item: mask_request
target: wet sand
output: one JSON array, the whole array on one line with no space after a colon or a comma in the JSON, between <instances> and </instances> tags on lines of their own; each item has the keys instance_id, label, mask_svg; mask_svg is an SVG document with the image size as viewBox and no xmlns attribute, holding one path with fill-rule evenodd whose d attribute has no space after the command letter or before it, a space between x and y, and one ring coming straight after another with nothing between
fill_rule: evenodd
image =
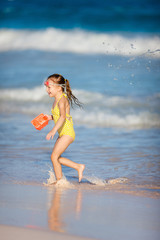
<instances>
[{"instance_id":1,"label":"wet sand","mask_svg":"<svg viewBox=\"0 0 160 240\"><path fill-rule=\"evenodd\" d=\"M84 238L76 236L73 236L65 234L61 234L59 233L42 230L29 229L16 227L3 225L0 225L0 231L1 239L3 240L20 239L26 240L30 239L49 240L86 240L91 240L91 238Z\"/></svg>"},{"instance_id":2,"label":"wet sand","mask_svg":"<svg viewBox=\"0 0 160 240\"><path fill-rule=\"evenodd\" d=\"M53 185L49 187L31 184L0 184L1 197L0 198L0 236L4 237L1 239L11 239L14 235L14 239L21 239L22 234L24 239L50 239L54 237L54 239L83 239L87 238L107 240L131 239L151 240L158 240L160 235L160 198L153 198L142 195L140 196L123 192L118 192L113 189L102 189L102 187L97 188L92 185L92 188L88 188L87 184L76 184L76 188L73 188L73 184L63 187Z\"/></svg>"}]
</instances>

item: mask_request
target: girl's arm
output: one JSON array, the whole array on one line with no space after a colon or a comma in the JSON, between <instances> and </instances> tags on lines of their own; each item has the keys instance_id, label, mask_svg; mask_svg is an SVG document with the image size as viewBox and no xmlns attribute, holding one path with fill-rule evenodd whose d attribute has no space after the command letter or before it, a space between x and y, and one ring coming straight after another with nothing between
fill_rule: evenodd
<instances>
[{"instance_id":1,"label":"girl's arm","mask_svg":"<svg viewBox=\"0 0 160 240\"><path fill-rule=\"evenodd\" d=\"M52 130L47 134L46 139L49 140L50 140L50 137L52 140L55 134L58 130L63 124L66 118L66 103L65 99L62 98L59 102L58 104L60 112L60 116L58 120Z\"/></svg>"}]
</instances>

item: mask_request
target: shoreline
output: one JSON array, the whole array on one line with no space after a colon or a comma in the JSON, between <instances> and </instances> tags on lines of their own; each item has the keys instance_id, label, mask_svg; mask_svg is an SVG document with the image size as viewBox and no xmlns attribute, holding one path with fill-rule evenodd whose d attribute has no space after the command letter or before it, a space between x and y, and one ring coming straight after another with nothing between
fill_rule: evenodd
<instances>
[{"instance_id":1,"label":"shoreline","mask_svg":"<svg viewBox=\"0 0 160 240\"><path fill-rule=\"evenodd\" d=\"M67 180L67 178L65 178L57 184L52 184L51 182L47 183L45 182L41 183L33 182L26 181L28 182L22 182L14 181L10 183L6 183L4 184L10 185L31 186L36 186L54 190L55 189L60 189L65 190L63 189L70 190L68 189L77 190L81 190L98 191L107 192L111 194L121 194L133 196L138 197L156 199L160 199L160 187L158 183L158 185L146 184L142 184L122 183L115 180L119 180L119 178L115 179L111 179L112 183L107 183L107 179L105 183L98 179L96 183L91 183L93 182L86 181L79 183L75 181L70 182L72 181Z\"/></svg>"}]
</instances>

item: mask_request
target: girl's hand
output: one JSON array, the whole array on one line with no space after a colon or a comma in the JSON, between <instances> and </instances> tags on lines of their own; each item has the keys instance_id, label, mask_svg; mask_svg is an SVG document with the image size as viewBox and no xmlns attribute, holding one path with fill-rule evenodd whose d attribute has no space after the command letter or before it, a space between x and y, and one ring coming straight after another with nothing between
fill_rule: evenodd
<instances>
[{"instance_id":1,"label":"girl's hand","mask_svg":"<svg viewBox=\"0 0 160 240\"><path fill-rule=\"evenodd\" d=\"M53 139L53 138L55 134L55 133L51 131L47 134L46 139L47 140Z\"/></svg>"},{"instance_id":2,"label":"girl's hand","mask_svg":"<svg viewBox=\"0 0 160 240\"><path fill-rule=\"evenodd\" d=\"M46 117L47 115L48 120L53 120L52 115L45 114Z\"/></svg>"}]
</instances>

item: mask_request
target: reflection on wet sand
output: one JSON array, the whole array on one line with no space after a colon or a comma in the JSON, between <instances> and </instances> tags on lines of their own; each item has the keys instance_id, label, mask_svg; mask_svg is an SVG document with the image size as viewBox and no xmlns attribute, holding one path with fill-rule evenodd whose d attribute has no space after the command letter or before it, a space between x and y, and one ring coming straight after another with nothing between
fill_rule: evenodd
<instances>
[{"instance_id":1,"label":"reflection on wet sand","mask_svg":"<svg viewBox=\"0 0 160 240\"><path fill-rule=\"evenodd\" d=\"M49 208L48 215L48 226L50 230L58 232L62 232L64 233L66 232L65 225L64 221L65 223L64 217L66 216L66 212L71 212L75 213L77 219L79 218L81 210L82 200L82 193L80 189L77 190L77 193L75 198L75 194L72 199L72 202L67 203L62 201L66 201L65 197L64 199L63 189L57 188L53 193L53 197L51 203L51 207ZM67 210L66 208L65 206L67 206Z\"/></svg>"}]
</instances>

